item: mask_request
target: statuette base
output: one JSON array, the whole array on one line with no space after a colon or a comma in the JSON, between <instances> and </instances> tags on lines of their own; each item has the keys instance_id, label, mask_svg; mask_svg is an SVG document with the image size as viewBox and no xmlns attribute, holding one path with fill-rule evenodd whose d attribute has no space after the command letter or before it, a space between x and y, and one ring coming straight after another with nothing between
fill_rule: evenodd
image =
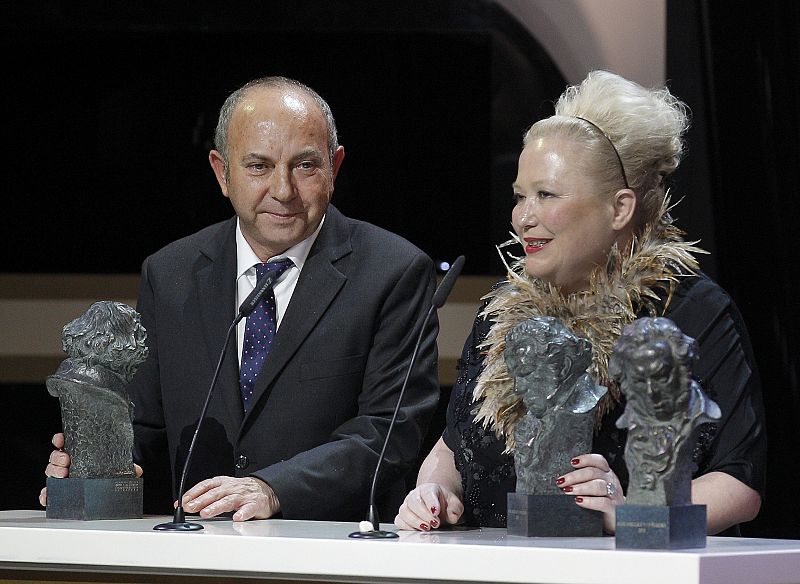
<instances>
[{"instance_id":1,"label":"statuette base","mask_svg":"<svg viewBox=\"0 0 800 584\"><path fill-rule=\"evenodd\" d=\"M567 537L602 536L602 512L583 508L577 505L573 496L565 495L533 495L521 493L508 493L507 534L512 535L530 537Z\"/></svg>"},{"instance_id":2,"label":"statuette base","mask_svg":"<svg viewBox=\"0 0 800 584\"><path fill-rule=\"evenodd\" d=\"M143 479L130 477L110 478L59 478L47 477L47 497L46 518L51 519L91 520L143 518Z\"/></svg>"},{"instance_id":3,"label":"statuette base","mask_svg":"<svg viewBox=\"0 0 800 584\"><path fill-rule=\"evenodd\" d=\"M664 506L623 505L616 508L616 534L615 539L617 548L638 549L678 549L701 548L706 547L706 534L707 530L706 505Z\"/></svg>"}]
</instances>

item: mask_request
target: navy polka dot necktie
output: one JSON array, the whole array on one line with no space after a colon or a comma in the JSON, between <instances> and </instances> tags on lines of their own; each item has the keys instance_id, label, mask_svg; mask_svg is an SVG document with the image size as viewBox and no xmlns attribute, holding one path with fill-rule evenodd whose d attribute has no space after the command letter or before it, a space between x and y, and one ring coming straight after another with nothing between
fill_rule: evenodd
<instances>
[{"instance_id":1,"label":"navy polka dot necktie","mask_svg":"<svg viewBox=\"0 0 800 584\"><path fill-rule=\"evenodd\" d=\"M275 296L271 287L264 295L261 301L247 318L246 323L240 370L240 388L242 397L244 412L248 411L256 379L262 368L265 358L271 349L276 335L277 323ZM290 259L286 258L274 262L255 264L258 282L267 274L275 274L276 280L287 269L294 265Z\"/></svg>"}]
</instances>

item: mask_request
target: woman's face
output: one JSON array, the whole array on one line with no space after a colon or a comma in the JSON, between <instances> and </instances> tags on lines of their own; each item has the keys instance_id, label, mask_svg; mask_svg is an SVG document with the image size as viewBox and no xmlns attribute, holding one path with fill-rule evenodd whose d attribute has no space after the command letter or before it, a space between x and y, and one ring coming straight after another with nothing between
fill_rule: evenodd
<instances>
[{"instance_id":1,"label":"woman's face","mask_svg":"<svg viewBox=\"0 0 800 584\"><path fill-rule=\"evenodd\" d=\"M512 223L516 233L523 242L526 255L526 270L529 275L550 282L566 293L587 289L590 272L598 265L605 265L608 254L619 233L615 228L615 196L611 193L598 192L590 177L586 175L587 152L572 140L554 137L535 138L522 151L519 161L517 178L513 186L516 203L512 213Z\"/></svg>"}]
</instances>

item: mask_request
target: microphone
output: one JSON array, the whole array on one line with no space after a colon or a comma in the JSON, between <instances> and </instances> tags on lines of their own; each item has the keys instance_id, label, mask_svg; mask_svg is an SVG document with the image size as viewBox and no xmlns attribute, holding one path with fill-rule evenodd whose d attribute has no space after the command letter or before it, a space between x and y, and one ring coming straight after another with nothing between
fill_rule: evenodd
<instances>
[{"instance_id":1,"label":"microphone","mask_svg":"<svg viewBox=\"0 0 800 584\"><path fill-rule=\"evenodd\" d=\"M371 487L367 520L361 522L359 531L348 534L350 538L367 539L387 539L400 537L396 532L380 530L379 519L376 504L376 490L378 477L385 455L391 433L395 424L403 397L421 342L427 323L434 311L442 307L450 293L465 263L465 258L462 254L454 262L439 285L433 296L431 305L423 321L405 376L376 467Z\"/></svg>"},{"instance_id":2,"label":"microphone","mask_svg":"<svg viewBox=\"0 0 800 584\"><path fill-rule=\"evenodd\" d=\"M432 308L439 309L444 305L462 269L466 258L462 255L455 260L432 297Z\"/></svg>"},{"instance_id":3,"label":"microphone","mask_svg":"<svg viewBox=\"0 0 800 584\"><path fill-rule=\"evenodd\" d=\"M265 293L273 287L278 276L274 273L268 273L257 283L254 289L240 306L237 316L228 328L216 368L187 453L187 457L184 464L178 491L178 505L175 511L173 521L156 525L153 529L159 531L196 531L204 529L202 524L185 521L185 513L182 505L182 501L187 473L199 431L207 411L208 407L228 345L231 334L241 320L251 314L262 299Z\"/></svg>"}]
</instances>

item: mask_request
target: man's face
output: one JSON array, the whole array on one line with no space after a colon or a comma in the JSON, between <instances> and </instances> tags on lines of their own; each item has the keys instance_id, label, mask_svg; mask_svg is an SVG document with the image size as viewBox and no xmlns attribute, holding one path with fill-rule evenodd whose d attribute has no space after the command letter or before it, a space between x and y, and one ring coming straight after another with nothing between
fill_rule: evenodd
<instances>
[{"instance_id":1,"label":"man's face","mask_svg":"<svg viewBox=\"0 0 800 584\"><path fill-rule=\"evenodd\" d=\"M561 375L564 364L562 354L537 355L529 346L521 346L514 351L517 364L514 391L521 396L527 409L538 417L543 416L550 405L550 401L559 387L562 380Z\"/></svg>"},{"instance_id":2,"label":"man's face","mask_svg":"<svg viewBox=\"0 0 800 584\"><path fill-rule=\"evenodd\" d=\"M634 406L647 415L652 416L661 421L667 421L676 415L681 392L679 372L668 344L663 341L653 341L641 347L632 354L629 372L631 383L636 389L632 391Z\"/></svg>"},{"instance_id":3,"label":"man's face","mask_svg":"<svg viewBox=\"0 0 800 584\"><path fill-rule=\"evenodd\" d=\"M130 336L128 348L131 354L131 360L133 365L137 366L145 361L148 355L149 350L146 344L146 331L141 322L136 322L135 327Z\"/></svg>"},{"instance_id":4,"label":"man's face","mask_svg":"<svg viewBox=\"0 0 800 584\"><path fill-rule=\"evenodd\" d=\"M242 234L262 261L279 254L311 235L318 226L331 199L335 178L344 156L343 148L339 147L332 162L329 158L326 119L314 100L301 91L284 87L262 88L255 87L248 92L234 111L228 131L228 172L226 177L222 155L213 149L208 156L224 195L229 198L239 218Z\"/></svg>"}]
</instances>

